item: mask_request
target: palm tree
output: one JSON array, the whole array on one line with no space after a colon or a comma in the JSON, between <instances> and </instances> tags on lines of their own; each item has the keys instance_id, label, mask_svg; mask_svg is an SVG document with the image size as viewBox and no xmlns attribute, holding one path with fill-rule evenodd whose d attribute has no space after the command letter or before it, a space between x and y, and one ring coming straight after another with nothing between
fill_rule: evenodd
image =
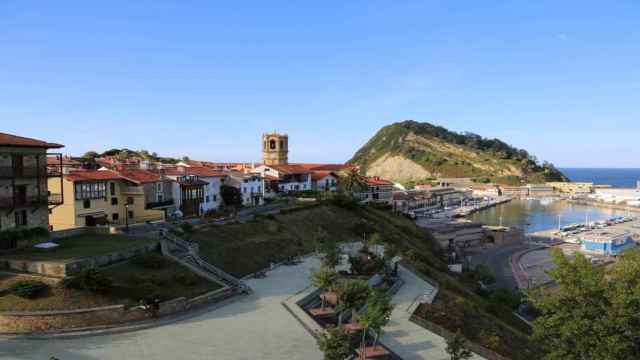
<instances>
[{"instance_id":1,"label":"palm tree","mask_svg":"<svg viewBox=\"0 0 640 360\"><path fill-rule=\"evenodd\" d=\"M337 284L339 278L339 274L331 268L323 266L317 271L312 274L311 283L316 287L323 290L333 291ZM326 298L322 297L322 309L326 308L325 307L325 299Z\"/></svg>"}]
</instances>

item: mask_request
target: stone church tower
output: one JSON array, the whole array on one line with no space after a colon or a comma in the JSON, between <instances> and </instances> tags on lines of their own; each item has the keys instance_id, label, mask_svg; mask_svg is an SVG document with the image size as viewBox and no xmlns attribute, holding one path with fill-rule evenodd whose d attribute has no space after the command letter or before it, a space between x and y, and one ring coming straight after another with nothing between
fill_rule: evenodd
<instances>
[{"instance_id":1,"label":"stone church tower","mask_svg":"<svg viewBox=\"0 0 640 360\"><path fill-rule=\"evenodd\" d=\"M274 132L270 134L263 134L262 138L263 142L263 161L264 165L286 165L288 162L288 134L279 134Z\"/></svg>"}]
</instances>

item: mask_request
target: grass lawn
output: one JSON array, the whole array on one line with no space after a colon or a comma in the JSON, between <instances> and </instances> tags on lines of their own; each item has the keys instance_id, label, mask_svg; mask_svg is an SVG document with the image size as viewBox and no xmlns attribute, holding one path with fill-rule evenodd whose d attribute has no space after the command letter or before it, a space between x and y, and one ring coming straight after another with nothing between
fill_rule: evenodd
<instances>
[{"instance_id":1,"label":"grass lawn","mask_svg":"<svg viewBox=\"0 0 640 360\"><path fill-rule=\"evenodd\" d=\"M141 298L157 296L162 300L167 300L180 297L194 297L221 288L219 284L211 282L193 273L188 269L167 259L166 263L162 268L152 269L139 265L134 260L114 265L101 269L102 273L112 279L114 287L106 294L97 294L87 291L65 288L61 282L56 282L50 279L10 273L0 273L0 311L26 311L80 309L119 304L136 305ZM18 297L3 291L16 281L36 279L49 284L50 288L47 294L40 298L31 300Z\"/></svg>"},{"instance_id":2,"label":"grass lawn","mask_svg":"<svg viewBox=\"0 0 640 360\"><path fill-rule=\"evenodd\" d=\"M93 256L111 253L119 250L135 248L158 242L158 239L121 235L80 235L67 238L55 240L61 246L51 249L39 249L32 247L23 248L6 254L0 255L0 258L39 261L57 261L64 262Z\"/></svg>"}]
</instances>

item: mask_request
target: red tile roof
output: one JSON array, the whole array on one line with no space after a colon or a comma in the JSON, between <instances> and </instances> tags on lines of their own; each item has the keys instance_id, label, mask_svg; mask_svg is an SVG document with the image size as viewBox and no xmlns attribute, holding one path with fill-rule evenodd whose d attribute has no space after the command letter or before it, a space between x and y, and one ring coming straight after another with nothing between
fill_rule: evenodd
<instances>
[{"instance_id":1,"label":"red tile roof","mask_svg":"<svg viewBox=\"0 0 640 360\"><path fill-rule=\"evenodd\" d=\"M89 171L74 171L64 177L72 182L85 181L99 181L114 180L123 179L120 175L115 172L108 170L93 170Z\"/></svg>"},{"instance_id":2,"label":"red tile roof","mask_svg":"<svg viewBox=\"0 0 640 360\"><path fill-rule=\"evenodd\" d=\"M64 145L53 143L51 143L35 139L18 136L5 133L0 133L0 146L24 147L47 148L60 148L64 147Z\"/></svg>"},{"instance_id":3,"label":"red tile roof","mask_svg":"<svg viewBox=\"0 0 640 360\"><path fill-rule=\"evenodd\" d=\"M330 171L315 171L317 172L313 172L311 176L312 180L318 181L328 176L333 176L337 178L337 175L334 173Z\"/></svg>"},{"instance_id":4,"label":"red tile roof","mask_svg":"<svg viewBox=\"0 0 640 360\"><path fill-rule=\"evenodd\" d=\"M367 184L370 185L376 186L377 185L388 185L392 186L395 184L392 182L375 176L373 177L365 177L364 179Z\"/></svg>"},{"instance_id":5,"label":"red tile roof","mask_svg":"<svg viewBox=\"0 0 640 360\"><path fill-rule=\"evenodd\" d=\"M266 165L266 166L274 169L280 173L287 174L306 174L311 172L308 168L300 164L289 164L285 165Z\"/></svg>"},{"instance_id":6,"label":"red tile roof","mask_svg":"<svg viewBox=\"0 0 640 360\"><path fill-rule=\"evenodd\" d=\"M162 177L158 174L150 171L142 170L124 170L119 172L122 177L133 182L142 184L147 183L159 182L162 181Z\"/></svg>"},{"instance_id":7,"label":"red tile roof","mask_svg":"<svg viewBox=\"0 0 640 360\"><path fill-rule=\"evenodd\" d=\"M175 167L171 168L167 168L165 171L166 174L172 176L183 176L190 175L204 177L224 177L228 176L224 173L207 167Z\"/></svg>"},{"instance_id":8,"label":"red tile roof","mask_svg":"<svg viewBox=\"0 0 640 360\"><path fill-rule=\"evenodd\" d=\"M348 164L330 164L308 163L291 163L288 165L298 166L307 170L312 171L341 171L353 168L355 168L355 166Z\"/></svg>"}]
</instances>

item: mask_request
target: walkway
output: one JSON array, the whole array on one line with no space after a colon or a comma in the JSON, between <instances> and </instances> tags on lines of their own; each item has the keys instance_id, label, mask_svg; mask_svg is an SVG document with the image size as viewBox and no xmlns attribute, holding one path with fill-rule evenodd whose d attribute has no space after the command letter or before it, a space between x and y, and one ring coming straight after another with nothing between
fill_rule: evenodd
<instances>
[{"instance_id":1,"label":"walkway","mask_svg":"<svg viewBox=\"0 0 640 360\"><path fill-rule=\"evenodd\" d=\"M385 329L381 342L387 346L404 360L418 359L441 360L449 360L450 358L445 350L446 346L446 341L441 337L409 321L411 314L406 311L412 304L415 299L426 292L429 293L434 288L430 284L419 278L414 274L403 267L399 267L399 273L405 284L393 298L393 302L395 305L389 324ZM476 355L472 359L483 359Z\"/></svg>"},{"instance_id":2,"label":"walkway","mask_svg":"<svg viewBox=\"0 0 640 360\"><path fill-rule=\"evenodd\" d=\"M292 267L283 266L269 272L266 278L245 281L254 291L250 296L244 297L224 307L174 324L136 332L114 335L72 339L32 340L0 340L0 360L40 360L55 356L62 360L109 360L132 359L162 360L219 359L241 360L250 359L323 359L314 339L286 310L280 303L286 298L308 286L312 268L319 268L319 262L315 259L308 259L302 264Z\"/></svg>"}]
</instances>

